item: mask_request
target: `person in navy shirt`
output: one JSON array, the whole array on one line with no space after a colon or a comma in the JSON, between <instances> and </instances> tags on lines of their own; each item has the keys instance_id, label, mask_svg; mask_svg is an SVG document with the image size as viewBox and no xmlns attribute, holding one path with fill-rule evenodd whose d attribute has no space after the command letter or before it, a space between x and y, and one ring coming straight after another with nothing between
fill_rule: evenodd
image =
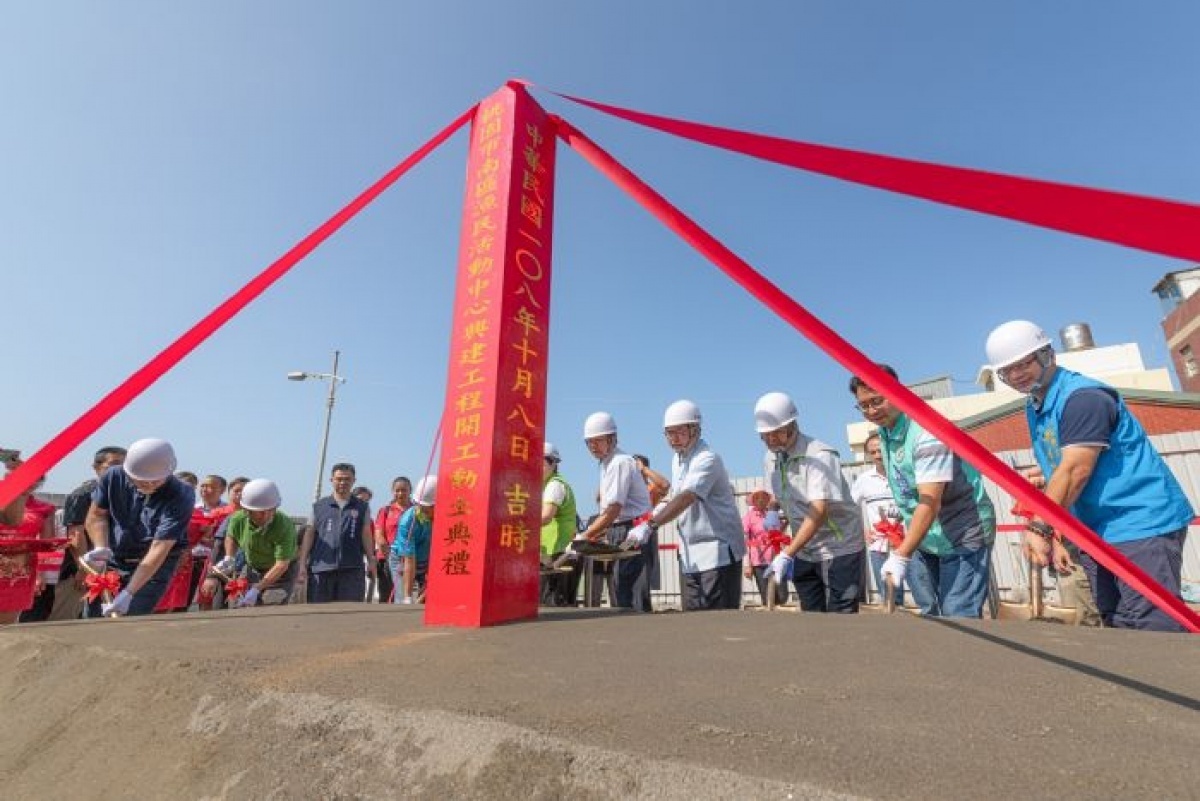
<instances>
[{"instance_id":1,"label":"person in navy shirt","mask_svg":"<svg viewBox=\"0 0 1200 801\"><path fill-rule=\"evenodd\" d=\"M103 616L146 615L152 612L165 592L187 542L187 531L195 501L194 489L173 475L177 463L173 447L165 439L141 439L130 446L124 464L111 467L101 476L93 492L84 527L93 547L83 559L94 571L103 572L111 566L121 575L123 587L114 600L101 608Z\"/></svg>"},{"instance_id":2,"label":"person in navy shirt","mask_svg":"<svg viewBox=\"0 0 1200 801\"><path fill-rule=\"evenodd\" d=\"M311 524L305 527L298 560L298 581L307 580L307 602L312 603L343 601L364 602L366 594L366 577L376 578L377 563L374 557L375 545L369 504L351 494L355 478L355 467L347 462L333 465L331 472L332 494L314 502Z\"/></svg>"},{"instance_id":3,"label":"person in navy shirt","mask_svg":"<svg viewBox=\"0 0 1200 801\"><path fill-rule=\"evenodd\" d=\"M1018 319L999 326L990 335L985 346L992 369L1005 384L1028 396L1026 411L1034 453L1046 482L1044 493L1058 503L1177 598L1180 594L1183 541L1194 512L1181 487L1115 389L1057 365L1049 337L1036 324ZM1104 625L1159 631L1184 631L1182 625L1085 553L1080 557ZM1071 557L1045 521L1032 520L1025 536L1025 551L1040 566L1052 562L1059 573L1072 571Z\"/></svg>"}]
</instances>

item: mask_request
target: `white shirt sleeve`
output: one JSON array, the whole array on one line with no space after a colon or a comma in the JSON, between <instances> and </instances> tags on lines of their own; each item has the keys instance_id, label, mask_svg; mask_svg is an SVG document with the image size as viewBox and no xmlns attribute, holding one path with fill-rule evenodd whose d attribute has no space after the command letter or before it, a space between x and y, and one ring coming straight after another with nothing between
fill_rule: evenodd
<instances>
[{"instance_id":1,"label":"white shirt sleeve","mask_svg":"<svg viewBox=\"0 0 1200 801\"><path fill-rule=\"evenodd\" d=\"M845 501L842 491L842 476L840 470L840 461L834 452L822 450L813 456L806 458L804 465L805 475L805 491L809 501L821 500L835 502Z\"/></svg>"},{"instance_id":2,"label":"white shirt sleeve","mask_svg":"<svg viewBox=\"0 0 1200 801\"><path fill-rule=\"evenodd\" d=\"M851 495L854 502L861 505L865 492L865 477L869 475L869 472L864 472L856 476L854 483L851 489Z\"/></svg>"},{"instance_id":3,"label":"white shirt sleeve","mask_svg":"<svg viewBox=\"0 0 1200 801\"><path fill-rule=\"evenodd\" d=\"M561 481L555 480L551 480L544 487L542 499L542 504L551 503L560 508L566 499L566 485Z\"/></svg>"},{"instance_id":4,"label":"white shirt sleeve","mask_svg":"<svg viewBox=\"0 0 1200 801\"><path fill-rule=\"evenodd\" d=\"M923 432L914 446L914 476L917 484L950 483L953 479L954 453L938 440Z\"/></svg>"},{"instance_id":5,"label":"white shirt sleeve","mask_svg":"<svg viewBox=\"0 0 1200 801\"><path fill-rule=\"evenodd\" d=\"M600 502L600 510L602 511L614 503L624 506L634 480L641 480L635 468L636 462L631 458L615 458L604 472L601 485Z\"/></svg>"},{"instance_id":6,"label":"white shirt sleeve","mask_svg":"<svg viewBox=\"0 0 1200 801\"><path fill-rule=\"evenodd\" d=\"M690 491L699 499L706 499L711 491L716 479L716 455L709 450L695 455L690 463L686 475L674 482L671 491L672 495L685 491Z\"/></svg>"}]
</instances>

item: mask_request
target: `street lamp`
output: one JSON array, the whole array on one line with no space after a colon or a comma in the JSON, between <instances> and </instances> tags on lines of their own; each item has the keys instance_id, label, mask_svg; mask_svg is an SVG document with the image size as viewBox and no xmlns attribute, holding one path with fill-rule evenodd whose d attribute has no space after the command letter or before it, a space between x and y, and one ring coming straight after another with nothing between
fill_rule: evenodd
<instances>
[{"instance_id":1,"label":"street lamp","mask_svg":"<svg viewBox=\"0 0 1200 801\"><path fill-rule=\"evenodd\" d=\"M334 355L332 373L313 373L301 371L292 371L287 374L288 379L294 381L303 381L309 379L315 379L329 382L329 390L326 407L326 411L313 499L314 503L320 498L330 430L331 418L336 396L336 388L338 383L345 383L346 379L337 374L340 352L335 350Z\"/></svg>"}]
</instances>

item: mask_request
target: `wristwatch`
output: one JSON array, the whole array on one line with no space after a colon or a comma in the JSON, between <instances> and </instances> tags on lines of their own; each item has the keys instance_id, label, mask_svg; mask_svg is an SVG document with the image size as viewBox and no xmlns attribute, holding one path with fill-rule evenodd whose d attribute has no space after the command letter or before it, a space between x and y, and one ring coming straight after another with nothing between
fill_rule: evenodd
<instances>
[{"instance_id":1,"label":"wristwatch","mask_svg":"<svg viewBox=\"0 0 1200 801\"><path fill-rule=\"evenodd\" d=\"M1044 522L1039 520L1031 520L1027 523L1026 528L1031 531L1048 540L1054 538L1055 534L1054 530L1051 526Z\"/></svg>"}]
</instances>

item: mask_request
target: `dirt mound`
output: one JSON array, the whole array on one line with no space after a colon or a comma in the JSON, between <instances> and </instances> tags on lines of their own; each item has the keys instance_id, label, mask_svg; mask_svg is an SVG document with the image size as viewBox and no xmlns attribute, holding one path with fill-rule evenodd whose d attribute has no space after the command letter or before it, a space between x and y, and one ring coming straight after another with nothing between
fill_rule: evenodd
<instances>
[{"instance_id":1,"label":"dirt mound","mask_svg":"<svg viewBox=\"0 0 1200 801\"><path fill-rule=\"evenodd\" d=\"M363 698L287 691L286 684L301 684L321 671L255 659L163 658L150 653L75 643L45 629L10 630L0 640L0 709L4 710L0 771L7 798L58 797L64 787L106 798L285 799L454 798L608 799L623 798L695 799L711 796L714 788L742 798L845 798L849 796L684 763L652 759L576 743L492 718L437 710L396 707ZM403 693L404 675L373 676L358 674L363 687L393 684ZM275 690L272 667L283 667ZM164 625L161 619L134 625ZM324 655L337 663L338 651Z\"/></svg>"}]
</instances>

